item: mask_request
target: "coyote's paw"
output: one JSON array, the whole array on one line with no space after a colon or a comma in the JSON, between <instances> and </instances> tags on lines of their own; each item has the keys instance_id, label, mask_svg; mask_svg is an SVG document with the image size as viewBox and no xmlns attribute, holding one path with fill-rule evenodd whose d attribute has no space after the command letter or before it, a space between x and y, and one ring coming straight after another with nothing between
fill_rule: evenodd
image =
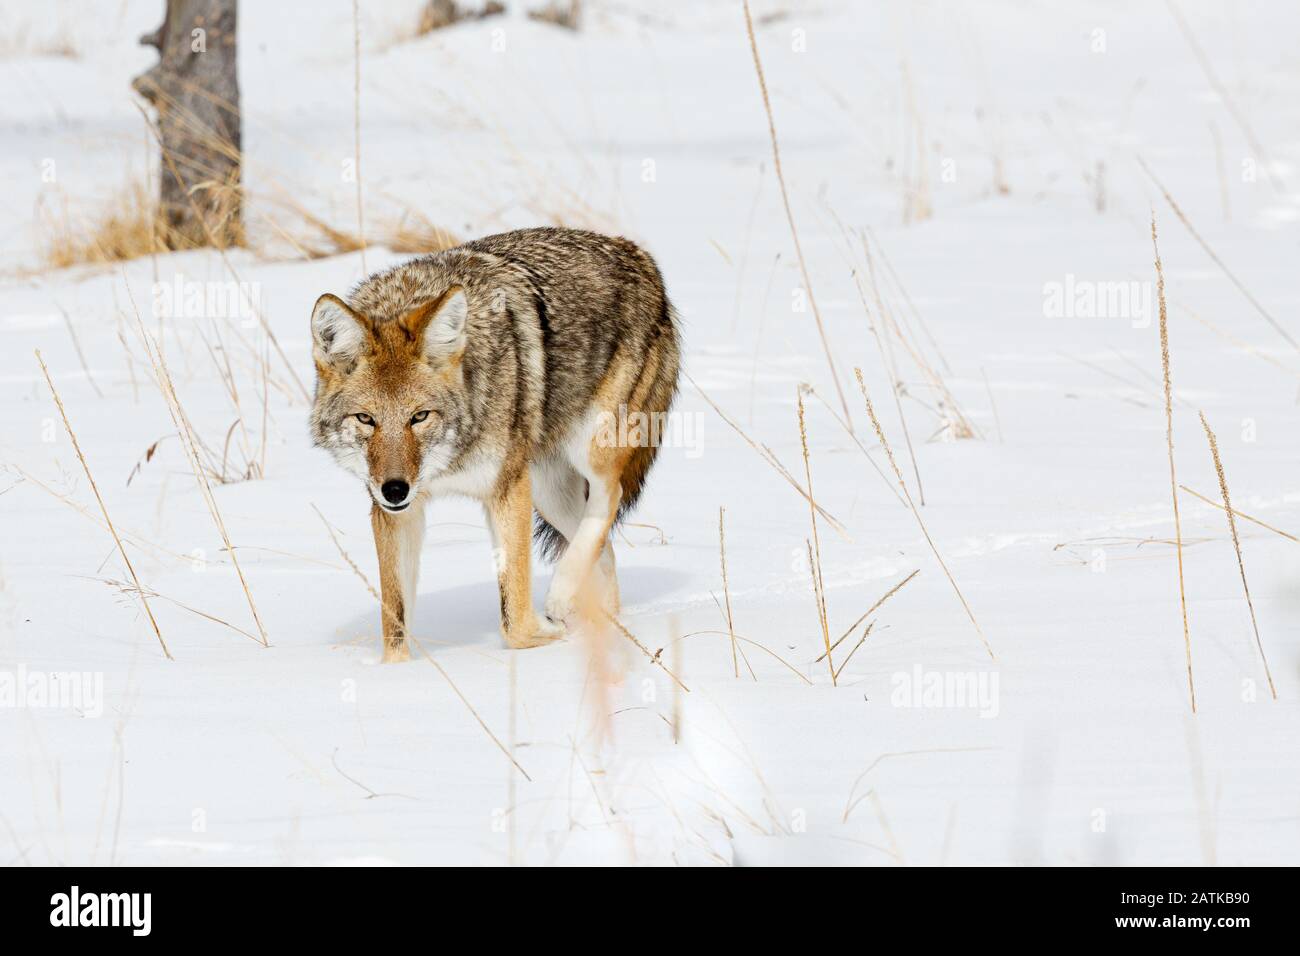
<instances>
[{"instance_id":1,"label":"coyote's paw","mask_svg":"<svg viewBox=\"0 0 1300 956\"><path fill-rule=\"evenodd\" d=\"M547 596L544 607L545 616L552 623L563 628L574 623L576 619L576 594L566 587L553 585Z\"/></svg>"},{"instance_id":2,"label":"coyote's paw","mask_svg":"<svg viewBox=\"0 0 1300 956\"><path fill-rule=\"evenodd\" d=\"M621 609L617 582L610 575L598 574L581 589L573 589L562 580L553 583L544 606L545 615L551 621L564 624L567 629L571 630L578 626L581 620L600 620L602 613L616 617Z\"/></svg>"},{"instance_id":3,"label":"coyote's paw","mask_svg":"<svg viewBox=\"0 0 1300 956\"><path fill-rule=\"evenodd\" d=\"M531 633L506 635L506 642L513 649L523 649L541 646L548 644L564 637L565 633L563 626L548 620L543 619L536 622Z\"/></svg>"}]
</instances>

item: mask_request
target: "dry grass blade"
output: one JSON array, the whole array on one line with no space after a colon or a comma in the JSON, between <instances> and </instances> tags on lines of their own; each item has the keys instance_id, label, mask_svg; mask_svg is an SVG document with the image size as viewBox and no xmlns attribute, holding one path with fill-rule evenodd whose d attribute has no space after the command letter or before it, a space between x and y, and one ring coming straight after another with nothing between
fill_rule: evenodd
<instances>
[{"instance_id":1,"label":"dry grass blade","mask_svg":"<svg viewBox=\"0 0 1300 956\"><path fill-rule=\"evenodd\" d=\"M811 507L812 495L812 486L810 460L806 430L805 411L801 393L797 393L797 408L801 445L810 504L810 517L812 532L812 541L810 559L814 580L814 590L817 601L819 624L823 637L829 672L834 686L836 682L836 672L830 657L831 649L830 644L824 584L822 574L816 509Z\"/></svg>"},{"instance_id":2,"label":"dry grass blade","mask_svg":"<svg viewBox=\"0 0 1300 956\"><path fill-rule=\"evenodd\" d=\"M933 363L926 355L907 323L906 316L901 316L901 321L882 294L877 278L871 245L887 264L882 246L868 228L860 232L848 229L833 210L829 211L838 226L846 244L841 253L845 258L867 321L894 389L896 406L904 395L928 408L939 417L943 429L956 439L980 438L978 431L961 409L954 395ZM903 348L938 400L938 408L933 408L908 391L899 371L892 344L895 339ZM864 291L862 275L854 254L855 236L860 246L870 278L874 298L884 332L883 338ZM924 322L910 302L905 290L900 291L930 342L945 369L947 363ZM908 427L903 419L905 434ZM909 452L911 447L909 433L908 438Z\"/></svg>"},{"instance_id":3,"label":"dry grass blade","mask_svg":"<svg viewBox=\"0 0 1300 956\"><path fill-rule=\"evenodd\" d=\"M145 182L132 183L107 206L88 215L70 216L65 199L60 213L49 209L42 203L38 211L37 225L41 260L48 269L61 269L85 264L104 265L168 250L168 236L158 234L165 226L159 220L158 201L149 193Z\"/></svg>"},{"instance_id":4,"label":"dry grass blade","mask_svg":"<svg viewBox=\"0 0 1300 956\"><path fill-rule=\"evenodd\" d=\"M1230 512L1234 515L1259 526L1294 542L1300 543L1300 537L1281 530L1239 510L1233 508ZM1223 505L1180 483L1179 488L1204 502L1224 511Z\"/></svg>"},{"instance_id":5,"label":"dry grass blade","mask_svg":"<svg viewBox=\"0 0 1300 956\"><path fill-rule=\"evenodd\" d=\"M891 381L891 389L918 491L919 502L923 507L925 503L923 486L906 418L902 406L900 393L903 387L897 369L889 336L890 327L886 326L884 339L868 314L868 322L884 365ZM864 237L862 245L868 268L869 276L881 323L885 323L890 321L880 292L872 253L869 245Z\"/></svg>"},{"instance_id":6,"label":"dry grass blade","mask_svg":"<svg viewBox=\"0 0 1300 956\"><path fill-rule=\"evenodd\" d=\"M890 446L886 438L866 389L865 383L860 369L855 368L855 373L866 405L867 411L878 438L886 452L887 457L910 508L935 558L951 585L990 658L996 661L996 657L968 603L943 559L915 505L911 498Z\"/></svg>"},{"instance_id":7,"label":"dry grass blade","mask_svg":"<svg viewBox=\"0 0 1300 956\"><path fill-rule=\"evenodd\" d=\"M895 487L893 481L889 479L869 451L856 434L849 430L846 424L813 386L804 385L806 392L816 398L829 413L834 421L842 428L868 461L875 472L885 484L885 486L902 507L906 507L906 503Z\"/></svg>"},{"instance_id":8,"label":"dry grass blade","mask_svg":"<svg viewBox=\"0 0 1300 956\"><path fill-rule=\"evenodd\" d=\"M156 598L204 619L232 630L256 643L261 644L257 636L223 619L154 590L150 589L147 593L148 597ZM100 580L120 593L139 596L143 599L146 595L139 586L131 582L120 581L109 578L93 580Z\"/></svg>"},{"instance_id":9,"label":"dry grass blade","mask_svg":"<svg viewBox=\"0 0 1300 956\"><path fill-rule=\"evenodd\" d=\"M844 659L836 670L836 676L842 673L849 662L863 644L871 632L875 622L871 621L864 630L863 634L859 641Z\"/></svg>"},{"instance_id":10,"label":"dry grass blade","mask_svg":"<svg viewBox=\"0 0 1300 956\"><path fill-rule=\"evenodd\" d=\"M886 302L883 317L887 328L903 347L915 366L938 397L941 413L941 418L954 438L958 439L981 438L981 433L962 410L955 396L939 372L927 358L919 344L913 342L914 333L906 332ZM860 237L869 267L871 263L871 257L867 242L868 230ZM883 254L883 249L878 240L873 239L876 249ZM875 282L873 269L871 280Z\"/></svg>"},{"instance_id":11,"label":"dry grass blade","mask_svg":"<svg viewBox=\"0 0 1300 956\"><path fill-rule=\"evenodd\" d=\"M1166 442L1168 454L1175 533L1180 601L1185 645L1186 665L1192 713L1197 712L1193 673L1182 554L1182 539L1172 433L1172 413L1173 399L1171 381L1167 318L1163 270L1158 248L1155 216L1152 212L1151 233L1157 282L1158 311L1166 426Z\"/></svg>"},{"instance_id":12,"label":"dry grass blade","mask_svg":"<svg viewBox=\"0 0 1300 956\"><path fill-rule=\"evenodd\" d=\"M994 419L996 432L999 444L1004 442L1004 441L998 408L985 369L981 366L981 372L984 382L986 391Z\"/></svg>"},{"instance_id":13,"label":"dry grass blade","mask_svg":"<svg viewBox=\"0 0 1300 956\"><path fill-rule=\"evenodd\" d=\"M13 470L25 481L71 508L96 525L107 531L110 527L102 518L97 516L67 495L56 490L18 465L12 465ZM156 558L165 557L188 562L193 560L192 556L173 551L151 541L127 528L115 525L114 527L126 543L130 544L142 550L153 550Z\"/></svg>"},{"instance_id":14,"label":"dry grass blade","mask_svg":"<svg viewBox=\"0 0 1300 956\"><path fill-rule=\"evenodd\" d=\"M922 330L939 360L945 372L951 375L951 368L943 352L925 320L920 313L891 262L883 246L868 227L865 231L864 243L868 237L875 246L881 257L882 263L915 320Z\"/></svg>"},{"instance_id":15,"label":"dry grass blade","mask_svg":"<svg viewBox=\"0 0 1300 956\"><path fill-rule=\"evenodd\" d=\"M353 0L352 5L354 44L354 171L356 186L356 202L358 225L358 235L361 241L360 258L363 273L367 273L366 262L365 229L363 207L363 189L361 173L361 133L360 110L361 58L359 16L359 0Z\"/></svg>"},{"instance_id":16,"label":"dry grass blade","mask_svg":"<svg viewBox=\"0 0 1300 956\"><path fill-rule=\"evenodd\" d=\"M219 241L192 196L187 192L187 199L197 220L202 226L211 244L240 290L243 301L258 320L260 326L274 348L304 400L310 400L310 395L294 367L283 350L269 323L248 297L245 291L246 287L233 267L226 250L226 244ZM184 189L184 181L169 151L164 147L157 130L151 124L149 128L173 177Z\"/></svg>"},{"instance_id":17,"label":"dry grass blade","mask_svg":"<svg viewBox=\"0 0 1300 956\"><path fill-rule=\"evenodd\" d=\"M759 642L736 633L735 637L737 641L743 644L748 644L762 651L777 661L806 684L812 686L813 682L789 662L764 645ZM727 636L727 632L710 629L705 629L684 634L673 640L681 640L700 635L716 635ZM744 653L742 649L742 658Z\"/></svg>"},{"instance_id":18,"label":"dry grass blade","mask_svg":"<svg viewBox=\"0 0 1300 956\"><path fill-rule=\"evenodd\" d=\"M729 586L727 572L724 519L724 508L719 507L719 533L721 569L728 630L730 638L733 661L733 676L739 678L737 647L729 591Z\"/></svg>"},{"instance_id":19,"label":"dry grass blade","mask_svg":"<svg viewBox=\"0 0 1300 956\"><path fill-rule=\"evenodd\" d=\"M745 433L743 429L722 410L694 380L689 374L683 371L682 373L710 406L734 431L770 465L806 500L816 508L818 514L844 538L849 540L843 524L815 501L809 492L798 483L770 449L756 442Z\"/></svg>"},{"instance_id":20,"label":"dry grass blade","mask_svg":"<svg viewBox=\"0 0 1300 956\"><path fill-rule=\"evenodd\" d=\"M99 398L104 399L104 394L94 379L88 364L78 335L71 318L63 306L56 301L54 302L62 317L71 339L80 365L89 383Z\"/></svg>"},{"instance_id":21,"label":"dry grass blade","mask_svg":"<svg viewBox=\"0 0 1300 956\"><path fill-rule=\"evenodd\" d=\"M1272 355L1242 339L1228 332L1179 301L1170 297L1170 301L1194 320L1208 329L1216 335L1235 347L1269 364L1291 377L1300 379L1300 371L1285 364Z\"/></svg>"},{"instance_id":22,"label":"dry grass blade","mask_svg":"<svg viewBox=\"0 0 1300 956\"><path fill-rule=\"evenodd\" d=\"M1263 166L1265 175L1274 190L1280 193L1284 191L1284 184L1273 174L1271 158L1225 86L1216 73L1211 62L1184 18L1172 0L1167 0L1167 7L1216 94L1224 104Z\"/></svg>"},{"instance_id":23,"label":"dry grass blade","mask_svg":"<svg viewBox=\"0 0 1300 956\"><path fill-rule=\"evenodd\" d=\"M1261 658L1272 697L1276 701L1277 693L1261 640L1252 599L1250 593L1227 482L1219 451L1216 437L1209 425L1203 412L1200 412L1200 419L1206 435L1217 475L1226 516L1237 559L1245 597L1248 607L1257 648Z\"/></svg>"},{"instance_id":24,"label":"dry grass blade","mask_svg":"<svg viewBox=\"0 0 1300 956\"><path fill-rule=\"evenodd\" d=\"M1148 176L1161 192L1169 205L1194 239L1230 281L1264 319L1294 348L1300 351L1300 344L1263 306L1250 292L1201 236L1165 187L1151 170L1142 158L1138 157L1137 161Z\"/></svg>"},{"instance_id":25,"label":"dry grass blade","mask_svg":"<svg viewBox=\"0 0 1300 956\"><path fill-rule=\"evenodd\" d=\"M633 643L651 662L661 668L683 692L689 693L689 689L680 679L662 660L662 647L654 654L620 622L603 607L598 610L614 627Z\"/></svg>"},{"instance_id":26,"label":"dry grass blade","mask_svg":"<svg viewBox=\"0 0 1300 956\"><path fill-rule=\"evenodd\" d=\"M943 748L890 752L884 753L875 758L857 778L851 788L841 822L846 823L851 812L862 800L866 798L866 794L855 799L855 795L859 786L872 770L885 761L899 758L925 755L986 752L995 748L983 747L963 747L961 748Z\"/></svg>"},{"instance_id":27,"label":"dry grass blade","mask_svg":"<svg viewBox=\"0 0 1300 956\"><path fill-rule=\"evenodd\" d=\"M749 42L759 84L762 100L767 116L775 170L781 193L785 212L802 277L834 384L844 412L845 420L852 431L852 422L846 398L842 389L820 312L816 302L794 219L781 164L779 145L770 101L754 32L753 23L748 0L744 0L744 11Z\"/></svg>"},{"instance_id":28,"label":"dry grass blade","mask_svg":"<svg viewBox=\"0 0 1300 956\"><path fill-rule=\"evenodd\" d=\"M113 524L99 490L70 423L63 404L39 350L35 350L35 354L51 392L66 430L100 508L101 513L130 576L134 587L166 658L170 660L174 659L169 651L140 582L123 544Z\"/></svg>"},{"instance_id":29,"label":"dry grass blade","mask_svg":"<svg viewBox=\"0 0 1300 956\"><path fill-rule=\"evenodd\" d=\"M181 403L169 371L156 342L146 328L136 306L129 282L123 269L122 278L135 314L138 335L149 359L157 382L187 455L188 460L202 496L233 565L263 645L269 647L269 640L226 527L200 456L201 445Z\"/></svg>"},{"instance_id":30,"label":"dry grass blade","mask_svg":"<svg viewBox=\"0 0 1300 956\"><path fill-rule=\"evenodd\" d=\"M531 783L532 779L515 758L511 752L493 732L458 687L447 672L424 648L409 632L407 637L426 660L434 666L487 735L521 774ZM368 578L343 547L332 526L314 504L311 506L321 520L341 557L380 606L382 615L392 613L384 604L380 595Z\"/></svg>"},{"instance_id":31,"label":"dry grass blade","mask_svg":"<svg viewBox=\"0 0 1300 956\"><path fill-rule=\"evenodd\" d=\"M832 651L836 648L861 624L890 598L921 572L918 568L908 575L901 581L890 589L853 623L831 646ZM823 658L819 656L815 662L820 662Z\"/></svg>"}]
</instances>

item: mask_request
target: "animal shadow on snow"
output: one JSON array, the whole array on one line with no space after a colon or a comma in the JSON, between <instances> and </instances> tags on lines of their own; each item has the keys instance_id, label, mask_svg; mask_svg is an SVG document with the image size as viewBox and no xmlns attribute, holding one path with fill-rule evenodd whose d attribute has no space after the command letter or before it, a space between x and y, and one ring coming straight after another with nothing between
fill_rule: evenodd
<instances>
[{"instance_id":1,"label":"animal shadow on snow","mask_svg":"<svg viewBox=\"0 0 1300 956\"><path fill-rule=\"evenodd\" d=\"M441 647L499 645L499 591L495 581L488 579L448 588L439 588L436 582L436 567L430 562L428 572L422 575L415 607L412 630L414 638L431 654ZM622 567L618 573L623 608L634 611L638 606L662 597L690 581L690 575L672 568L660 567ZM370 604L363 613L355 615L343 624L344 641L363 636L373 636L374 650L379 650L380 612L377 604ZM533 576L534 607L540 612L550 580L550 567ZM420 652L412 647L413 660Z\"/></svg>"}]
</instances>

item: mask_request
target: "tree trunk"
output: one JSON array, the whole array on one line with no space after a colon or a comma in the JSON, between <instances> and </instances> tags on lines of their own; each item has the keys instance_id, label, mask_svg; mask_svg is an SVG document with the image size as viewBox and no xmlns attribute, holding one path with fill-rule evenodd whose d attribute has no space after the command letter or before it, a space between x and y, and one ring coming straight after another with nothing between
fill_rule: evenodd
<instances>
[{"instance_id":1,"label":"tree trunk","mask_svg":"<svg viewBox=\"0 0 1300 956\"><path fill-rule=\"evenodd\" d=\"M167 0L163 23L155 32L141 37L140 43L158 48L161 62L134 79L132 87L158 111L157 133L161 145L160 220L163 241L172 248L215 245L221 248L242 244L241 161L241 127L236 52L237 0Z\"/></svg>"}]
</instances>

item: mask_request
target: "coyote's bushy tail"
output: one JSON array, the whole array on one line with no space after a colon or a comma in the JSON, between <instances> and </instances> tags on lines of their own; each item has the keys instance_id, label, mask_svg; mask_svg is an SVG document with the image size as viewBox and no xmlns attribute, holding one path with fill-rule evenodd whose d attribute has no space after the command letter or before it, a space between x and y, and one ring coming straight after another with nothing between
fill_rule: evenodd
<instances>
[{"instance_id":1,"label":"coyote's bushy tail","mask_svg":"<svg viewBox=\"0 0 1300 956\"><path fill-rule=\"evenodd\" d=\"M660 420L670 409L676 396L680 362L680 350L676 312L664 296L661 319L655 326L651 340L644 352L644 377L637 382L631 392L638 400L628 402L627 413L644 412L651 421ZM634 448L620 476L621 498L615 522L615 528L635 506L642 493L646 479L658 453L659 441L650 441ZM559 557L567 546L565 537L538 514L535 518L534 539L543 558L553 561Z\"/></svg>"}]
</instances>

